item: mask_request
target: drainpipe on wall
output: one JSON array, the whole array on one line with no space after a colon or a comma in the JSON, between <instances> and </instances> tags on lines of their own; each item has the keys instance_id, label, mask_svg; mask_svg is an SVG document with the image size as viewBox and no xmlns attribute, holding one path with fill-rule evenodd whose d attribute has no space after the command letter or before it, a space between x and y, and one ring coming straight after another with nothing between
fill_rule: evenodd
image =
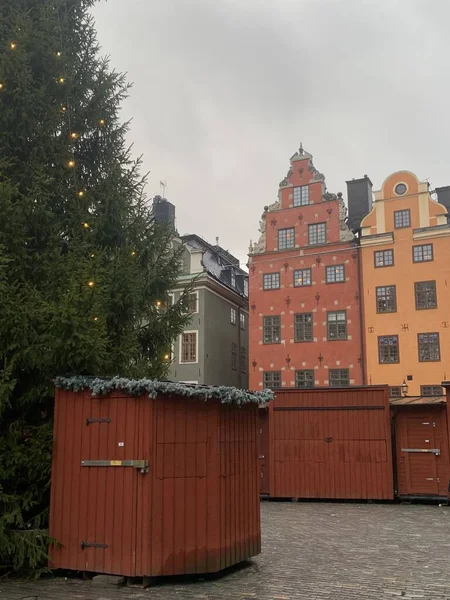
<instances>
[{"instance_id":1,"label":"drainpipe on wall","mask_svg":"<svg viewBox=\"0 0 450 600\"><path fill-rule=\"evenodd\" d=\"M364 318L363 312L364 306L363 296L362 277L362 265L361 254L362 250L360 244L360 230L357 239L357 250L358 272L358 283L359 305L360 338L361 365L362 377L362 384L365 385L367 384L366 370L365 359L365 347L364 343L365 341Z\"/></svg>"},{"instance_id":2,"label":"drainpipe on wall","mask_svg":"<svg viewBox=\"0 0 450 600\"><path fill-rule=\"evenodd\" d=\"M241 308L238 304L237 313L237 321L236 325L238 329L238 339L237 358L238 380L239 388L242 388L242 380L241 382L242 377L241 366L240 362L241 358L241 328L240 324L241 314Z\"/></svg>"}]
</instances>

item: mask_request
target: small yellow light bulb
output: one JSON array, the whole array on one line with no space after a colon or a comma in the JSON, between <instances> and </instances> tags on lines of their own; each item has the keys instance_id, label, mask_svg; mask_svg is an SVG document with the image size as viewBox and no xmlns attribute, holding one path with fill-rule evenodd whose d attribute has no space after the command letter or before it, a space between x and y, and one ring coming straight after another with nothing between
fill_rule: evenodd
<instances>
[{"instance_id":1,"label":"small yellow light bulb","mask_svg":"<svg viewBox=\"0 0 450 600\"><path fill-rule=\"evenodd\" d=\"M92 252L90 255L91 258L94 258L95 256L94 252L93 254Z\"/></svg>"},{"instance_id":2,"label":"small yellow light bulb","mask_svg":"<svg viewBox=\"0 0 450 600\"><path fill-rule=\"evenodd\" d=\"M77 194L80 198L84 196L85 192L83 190L79 190Z\"/></svg>"},{"instance_id":3,"label":"small yellow light bulb","mask_svg":"<svg viewBox=\"0 0 450 600\"><path fill-rule=\"evenodd\" d=\"M64 112L66 112L67 108L65 105L62 105L61 107L61 111Z\"/></svg>"},{"instance_id":4,"label":"small yellow light bulb","mask_svg":"<svg viewBox=\"0 0 450 600\"><path fill-rule=\"evenodd\" d=\"M105 120L104 119L100 119L99 121L99 125L102 126L106 125L105 124Z\"/></svg>"},{"instance_id":5,"label":"small yellow light bulb","mask_svg":"<svg viewBox=\"0 0 450 600\"><path fill-rule=\"evenodd\" d=\"M94 281L89 281L88 284L88 286L92 288L93 286L94 288L95 283L94 285Z\"/></svg>"},{"instance_id":6,"label":"small yellow light bulb","mask_svg":"<svg viewBox=\"0 0 450 600\"><path fill-rule=\"evenodd\" d=\"M132 256L136 256L136 252L134 251L132 251L131 254Z\"/></svg>"},{"instance_id":7,"label":"small yellow light bulb","mask_svg":"<svg viewBox=\"0 0 450 600\"><path fill-rule=\"evenodd\" d=\"M74 160L69 160L67 164L68 167L70 168L74 168L76 164Z\"/></svg>"},{"instance_id":8,"label":"small yellow light bulb","mask_svg":"<svg viewBox=\"0 0 450 600\"><path fill-rule=\"evenodd\" d=\"M94 321L98 321L98 317L94 317L93 321L94 319Z\"/></svg>"},{"instance_id":9,"label":"small yellow light bulb","mask_svg":"<svg viewBox=\"0 0 450 600\"><path fill-rule=\"evenodd\" d=\"M16 42L11 42L10 45L10 49L12 50L14 50L18 47L17 46Z\"/></svg>"},{"instance_id":10,"label":"small yellow light bulb","mask_svg":"<svg viewBox=\"0 0 450 600\"><path fill-rule=\"evenodd\" d=\"M70 135L71 139L75 140L79 138L80 134L76 132L72 132Z\"/></svg>"},{"instance_id":11,"label":"small yellow light bulb","mask_svg":"<svg viewBox=\"0 0 450 600\"><path fill-rule=\"evenodd\" d=\"M170 356L171 355L167 354L165 356L164 354L164 359L167 360L169 360Z\"/></svg>"},{"instance_id":12,"label":"small yellow light bulb","mask_svg":"<svg viewBox=\"0 0 450 600\"><path fill-rule=\"evenodd\" d=\"M60 84L64 84L65 83L65 79L64 77L60 77L58 80L58 81Z\"/></svg>"},{"instance_id":13,"label":"small yellow light bulb","mask_svg":"<svg viewBox=\"0 0 450 600\"><path fill-rule=\"evenodd\" d=\"M158 307L158 309L161 305L161 301L157 301L156 303L156 307Z\"/></svg>"},{"instance_id":14,"label":"small yellow light bulb","mask_svg":"<svg viewBox=\"0 0 450 600\"><path fill-rule=\"evenodd\" d=\"M4 86L4 84L0 82L0 90L3 90Z\"/></svg>"},{"instance_id":15,"label":"small yellow light bulb","mask_svg":"<svg viewBox=\"0 0 450 600\"><path fill-rule=\"evenodd\" d=\"M59 57L61 57L62 53L63 52L59 51L57 53L56 51L56 56Z\"/></svg>"},{"instance_id":16,"label":"small yellow light bulb","mask_svg":"<svg viewBox=\"0 0 450 600\"><path fill-rule=\"evenodd\" d=\"M84 222L83 225L84 228L87 229L89 228L89 224L86 222Z\"/></svg>"}]
</instances>

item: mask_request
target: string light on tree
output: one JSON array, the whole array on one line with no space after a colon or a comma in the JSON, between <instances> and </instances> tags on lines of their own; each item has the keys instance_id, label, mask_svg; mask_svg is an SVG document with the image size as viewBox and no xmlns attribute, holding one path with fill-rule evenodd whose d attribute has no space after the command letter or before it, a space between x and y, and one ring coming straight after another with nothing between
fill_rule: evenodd
<instances>
[{"instance_id":1,"label":"string light on tree","mask_svg":"<svg viewBox=\"0 0 450 600\"><path fill-rule=\"evenodd\" d=\"M94 317L93 319L94 321L98 321L98 317Z\"/></svg>"},{"instance_id":2,"label":"string light on tree","mask_svg":"<svg viewBox=\"0 0 450 600\"><path fill-rule=\"evenodd\" d=\"M61 108L61 112L65 112L67 111L67 107L64 105L62 105Z\"/></svg>"},{"instance_id":3,"label":"string light on tree","mask_svg":"<svg viewBox=\"0 0 450 600\"><path fill-rule=\"evenodd\" d=\"M105 121L104 119L100 119L99 122L99 124L101 127L105 126Z\"/></svg>"},{"instance_id":4,"label":"string light on tree","mask_svg":"<svg viewBox=\"0 0 450 600\"><path fill-rule=\"evenodd\" d=\"M165 360L169 360L170 359L170 355L169 354L165 354L164 357Z\"/></svg>"},{"instance_id":5,"label":"string light on tree","mask_svg":"<svg viewBox=\"0 0 450 600\"><path fill-rule=\"evenodd\" d=\"M133 257L136 256L136 252L134 251L132 251L131 254Z\"/></svg>"},{"instance_id":6,"label":"string light on tree","mask_svg":"<svg viewBox=\"0 0 450 600\"><path fill-rule=\"evenodd\" d=\"M74 168L76 165L75 161L72 159L68 161L67 166L70 168Z\"/></svg>"},{"instance_id":7,"label":"string light on tree","mask_svg":"<svg viewBox=\"0 0 450 600\"><path fill-rule=\"evenodd\" d=\"M94 252L93 254L92 252L90 255L91 258L94 258L95 256Z\"/></svg>"},{"instance_id":8,"label":"string light on tree","mask_svg":"<svg viewBox=\"0 0 450 600\"><path fill-rule=\"evenodd\" d=\"M4 85L1 81L0 84L0 91L4 89Z\"/></svg>"},{"instance_id":9,"label":"string light on tree","mask_svg":"<svg viewBox=\"0 0 450 600\"><path fill-rule=\"evenodd\" d=\"M64 84L65 82L65 78L63 77L59 77L58 82L60 84Z\"/></svg>"},{"instance_id":10,"label":"string light on tree","mask_svg":"<svg viewBox=\"0 0 450 600\"><path fill-rule=\"evenodd\" d=\"M161 307L161 301L158 300L156 303L156 307L158 308Z\"/></svg>"},{"instance_id":11,"label":"string light on tree","mask_svg":"<svg viewBox=\"0 0 450 600\"><path fill-rule=\"evenodd\" d=\"M71 132L70 137L73 140L75 140L79 138L80 136L80 134L76 132Z\"/></svg>"},{"instance_id":12,"label":"string light on tree","mask_svg":"<svg viewBox=\"0 0 450 600\"><path fill-rule=\"evenodd\" d=\"M85 229L89 229L90 227L88 223L86 221L85 223L84 221L83 226Z\"/></svg>"},{"instance_id":13,"label":"string light on tree","mask_svg":"<svg viewBox=\"0 0 450 600\"><path fill-rule=\"evenodd\" d=\"M82 198L85 194L84 190L79 190L77 193L78 197Z\"/></svg>"},{"instance_id":14,"label":"string light on tree","mask_svg":"<svg viewBox=\"0 0 450 600\"><path fill-rule=\"evenodd\" d=\"M92 280L88 282L88 286L91 288L93 288L95 284L94 281L93 282Z\"/></svg>"},{"instance_id":15,"label":"string light on tree","mask_svg":"<svg viewBox=\"0 0 450 600\"><path fill-rule=\"evenodd\" d=\"M60 51L56 52L56 56L59 57L63 56L62 55L62 53L63 52Z\"/></svg>"},{"instance_id":16,"label":"string light on tree","mask_svg":"<svg viewBox=\"0 0 450 600\"><path fill-rule=\"evenodd\" d=\"M13 42L10 43L10 48L11 50L15 50L17 47L17 43L13 41Z\"/></svg>"}]
</instances>

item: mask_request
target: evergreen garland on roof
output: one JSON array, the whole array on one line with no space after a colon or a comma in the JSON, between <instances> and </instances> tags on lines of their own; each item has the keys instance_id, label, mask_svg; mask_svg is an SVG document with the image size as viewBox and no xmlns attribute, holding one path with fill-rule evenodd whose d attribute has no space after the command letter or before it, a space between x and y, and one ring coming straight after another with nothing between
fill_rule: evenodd
<instances>
[{"instance_id":1,"label":"evergreen garland on roof","mask_svg":"<svg viewBox=\"0 0 450 600\"><path fill-rule=\"evenodd\" d=\"M59 377L54 382L57 388L75 392L85 389L90 389L93 396L104 396L115 390L120 390L134 396L140 396L148 392L149 398L155 398L159 395L171 395L202 399L206 401L210 399L217 399L224 404L234 404L241 405L249 403L264 404L273 398L273 393L269 388L259 392L255 392L224 386L213 386L191 385L175 382L169 382L150 379L133 379L114 377L110 379L78 376L69 378Z\"/></svg>"}]
</instances>

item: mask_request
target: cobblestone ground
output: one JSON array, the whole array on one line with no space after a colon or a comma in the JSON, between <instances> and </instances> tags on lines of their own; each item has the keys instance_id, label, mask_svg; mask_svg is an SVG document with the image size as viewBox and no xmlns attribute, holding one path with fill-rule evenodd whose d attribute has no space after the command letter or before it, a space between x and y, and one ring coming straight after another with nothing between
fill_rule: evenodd
<instances>
[{"instance_id":1,"label":"cobblestone ground","mask_svg":"<svg viewBox=\"0 0 450 600\"><path fill-rule=\"evenodd\" d=\"M39 600L135 600L148 597L154 600L294 600L377 600L401 598L407 599L450 600L450 508L434 506L332 504L318 503L262 503L263 553L245 567L233 570L223 577L205 581L194 579L158 582L149 589L126 587L112 590L93 588L89 582L59 579L35 583L0 582L0 600L17 600L30 597Z\"/></svg>"}]
</instances>

